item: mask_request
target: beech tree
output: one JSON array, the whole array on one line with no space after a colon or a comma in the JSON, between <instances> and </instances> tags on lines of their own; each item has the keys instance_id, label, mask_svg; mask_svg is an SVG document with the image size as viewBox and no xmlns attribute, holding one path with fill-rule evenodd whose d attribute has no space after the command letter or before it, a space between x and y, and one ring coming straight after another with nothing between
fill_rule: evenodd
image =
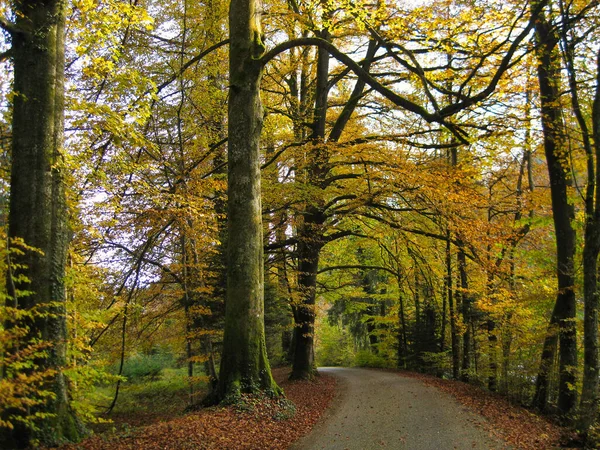
<instances>
[{"instance_id":1,"label":"beech tree","mask_svg":"<svg viewBox=\"0 0 600 450\"><path fill-rule=\"evenodd\" d=\"M600 185L599 181L600 135L600 54L585 48L585 35L598 28L593 15L594 4L575 5L561 5L559 34L562 47L562 59L567 75L571 107L576 119L580 136L580 144L585 155L587 185L583 196L585 216L585 223L583 245L583 285L584 305L583 338L584 350L583 381L578 416L578 425L585 434L597 418L598 410L599 381L598 374L600 370L598 334L598 316L599 300L597 272L598 258L600 251ZM591 60L595 55L596 65L587 69L579 67L578 59ZM590 83L586 85L582 80L582 76L589 77Z\"/></svg>"},{"instance_id":2,"label":"beech tree","mask_svg":"<svg viewBox=\"0 0 600 450\"><path fill-rule=\"evenodd\" d=\"M15 246L19 240L34 249L12 258L14 272L8 274L9 301L18 308L32 312L26 320L29 331L25 341L31 343L39 339L49 344L45 355L35 360L36 370L51 370L54 374L49 382L48 390L53 394L44 403L34 408L41 415L35 429L16 419L14 429L3 428L0 437L0 445L4 448L26 448L40 441L52 445L66 440L75 441L82 436L82 429L69 403L68 385L62 370L66 362L66 323L64 277L69 238L63 154L64 100L64 36L66 3L62 0L39 1L21 0L14 3L15 24L2 23L2 27L11 34L12 42L11 52L14 66L14 91L12 127L12 161L10 187L9 238ZM25 409L4 411L5 415L24 416L30 412Z\"/></svg>"},{"instance_id":3,"label":"beech tree","mask_svg":"<svg viewBox=\"0 0 600 450\"><path fill-rule=\"evenodd\" d=\"M544 346L541 363L536 385L535 405L542 410L547 408L548 375L552 362L557 343L559 347L559 390L558 407L562 415L570 415L575 408L577 392L573 387L576 383L577 349L575 316L576 312L575 285L575 251L574 208L567 191L571 183L568 166L568 151L561 104L559 37L557 30L544 12L538 11L535 22L537 66L540 94L544 149L549 173L554 225L556 236L557 260L557 297ZM532 10L541 8L544 4L540 2L532 2Z\"/></svg>"},{"instance_id":4,"label":"beech tree","mask_svg":"<svg viewBox=\"0 0 600 450\"><path fill-rule=\"evenodd\" d=\"M223 348L219 378L218 399L234 398L243 392L269 391L277 395L281 392L272 377L266 351L264 331L264 275L260 159L260 138L262 126L262 105L260 97L260 83L263 67L259 59L265 51L260 20L262 12L257 0L231 0L229 15L230 43L229 63L230 91L228 109L228 249L226 311Z\"/></svg>"}]
</instances>

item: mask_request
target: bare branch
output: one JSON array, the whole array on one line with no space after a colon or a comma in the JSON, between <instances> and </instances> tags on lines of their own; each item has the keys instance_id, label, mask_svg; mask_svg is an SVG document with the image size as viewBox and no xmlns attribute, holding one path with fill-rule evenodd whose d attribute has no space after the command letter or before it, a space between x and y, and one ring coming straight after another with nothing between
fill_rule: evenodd
<instances>
[{"instance_id":1,"label":"bare branch","mask_svg":"<svg viewBox=\"0 0 600 450\"><path fill-rule=\"evenodd\" d=\"M203 59L206 56L221 47L229 44L230 40L227 39L213 45L196 56L194 57L184 64L182 66L176 74L171 76L169 79L157 86L156 92L159 92L183 74L189 67Z\"/></svg>"},{"instance_id":2,"label":"bare branch","mask_svg":"<svg viewBox=\"0 0 600 450\"><path fill-rule=\"evenodd\" d=\"M4 30L10 34L12 36L14 36L18 34L24 34L23 30L17 27L14 23L7 20L3 18L0 18L0 29Z\"/></svg>"},{"instance_id":3,"label":"bare branch","mask_svg":"<svg viewBox=\"0 0 600 450\"><path fill-rule=\"evenodd\" d=\"M13 56L13 50L12 48L4 52L0 53L0 62L2 62L9 59Z\"/></svg>"},{"instance_id":4,"label":"bare branch","mask_svg":"<svg viewBox=\"0 0 600 450\"><path fill-rule=\"evenodd\" d=\"M319 274L330 271L337 270L348 270L352 269L367 270L379 270L387 272L397 277L398 273L394 271L389 268L381 266L367 265L341 265L339 266L333 266L327 267L320 269L317 273Z\"/></svg>"}]
</instances>

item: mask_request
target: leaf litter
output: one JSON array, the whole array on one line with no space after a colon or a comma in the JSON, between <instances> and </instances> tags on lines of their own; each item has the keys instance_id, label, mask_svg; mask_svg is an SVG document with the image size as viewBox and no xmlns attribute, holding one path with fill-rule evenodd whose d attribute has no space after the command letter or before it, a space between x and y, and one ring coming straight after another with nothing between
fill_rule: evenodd
<instances>
[{"instance_id":1,"label":"leaf litter","mask_svg":"<svg viewBox=\"0 0 600 450\"><path fill-rule=\"evenodd\" d=\"M244 402L235 406L219 406L207 408L180 417L130 429L123 433L95 435L77 444L62 446L63 450L83 449L87 450L130 449L158 450L169 449L184 450L213 449L258 450L271 449L276 450L289 448L291 444L310 432L313 427L331 403L336 391L336 379L329 375L321 375L310 381L288 381L289 369L283 368L272 371L279 385L284 389L286 401L248 396L244 397Z\"/></svg>"}]
</instances>

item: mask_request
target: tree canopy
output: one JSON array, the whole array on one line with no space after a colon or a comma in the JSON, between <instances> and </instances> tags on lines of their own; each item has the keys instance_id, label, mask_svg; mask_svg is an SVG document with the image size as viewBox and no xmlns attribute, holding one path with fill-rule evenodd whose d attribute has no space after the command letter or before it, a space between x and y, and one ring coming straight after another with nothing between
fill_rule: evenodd
<instances>
[{"instance_id":1,"label":"tree canopy","mask_svg":"<svg viewBox=\"0 0 600 450\"><path fill-rule=\"evenodd\" d=\"M0 165L2 299L0 334L0 441L11 449L78 439L85 434L84 422L104 421L140 379L177 372L188 409L215 402L238 402L246 395L284 396L271 375L271 366L292 365L292 379L313 379L318 365L359 365L407 369L468 381L558 417L586 434L598 416L598 257L600 250L600 99L599 4L575 0L490 1L435 0L401 3L325 0L243 0L190 2L186 0L82 0L45 2L0 0Z\"/></svg>"}]
</instances>

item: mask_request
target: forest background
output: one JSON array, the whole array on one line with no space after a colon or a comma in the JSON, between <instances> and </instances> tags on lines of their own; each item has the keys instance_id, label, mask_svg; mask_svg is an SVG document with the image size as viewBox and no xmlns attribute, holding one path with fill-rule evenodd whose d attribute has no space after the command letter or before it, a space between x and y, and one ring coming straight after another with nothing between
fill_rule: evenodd
<instances>
[{"instance_id":1,"label":"forest background","mask_svg":"<svg viewBox=\"0 0 600 450\"><path fill-rule=\"evenodd\" d=\"M311 379L318 364L406 368L471 382L558 416L594 438L598 406L598 318L597 261L600 248L600 84L597 1L517 1L443 0L408 4L352 1L223 2L83 0L50 2L0 2L0 26L3 30L0 133L1 169L2 297L0 423L9 439L51 443L77 438L83 431L81 421L102 422L111 411L180 397L182 407L231 399L246 391L281 392L271 378L269 365L291 364L293 379ZM27 110L50 79L52 109ZM37 203L26 200L47 175L53 189ZM22 148L43 148L41 161ZM51 143L31 144L37 135L51 136ZM59 432L47 431L59 419ZM54 125L38 132L40 122Z\"/></svg>"}]
</instances>

